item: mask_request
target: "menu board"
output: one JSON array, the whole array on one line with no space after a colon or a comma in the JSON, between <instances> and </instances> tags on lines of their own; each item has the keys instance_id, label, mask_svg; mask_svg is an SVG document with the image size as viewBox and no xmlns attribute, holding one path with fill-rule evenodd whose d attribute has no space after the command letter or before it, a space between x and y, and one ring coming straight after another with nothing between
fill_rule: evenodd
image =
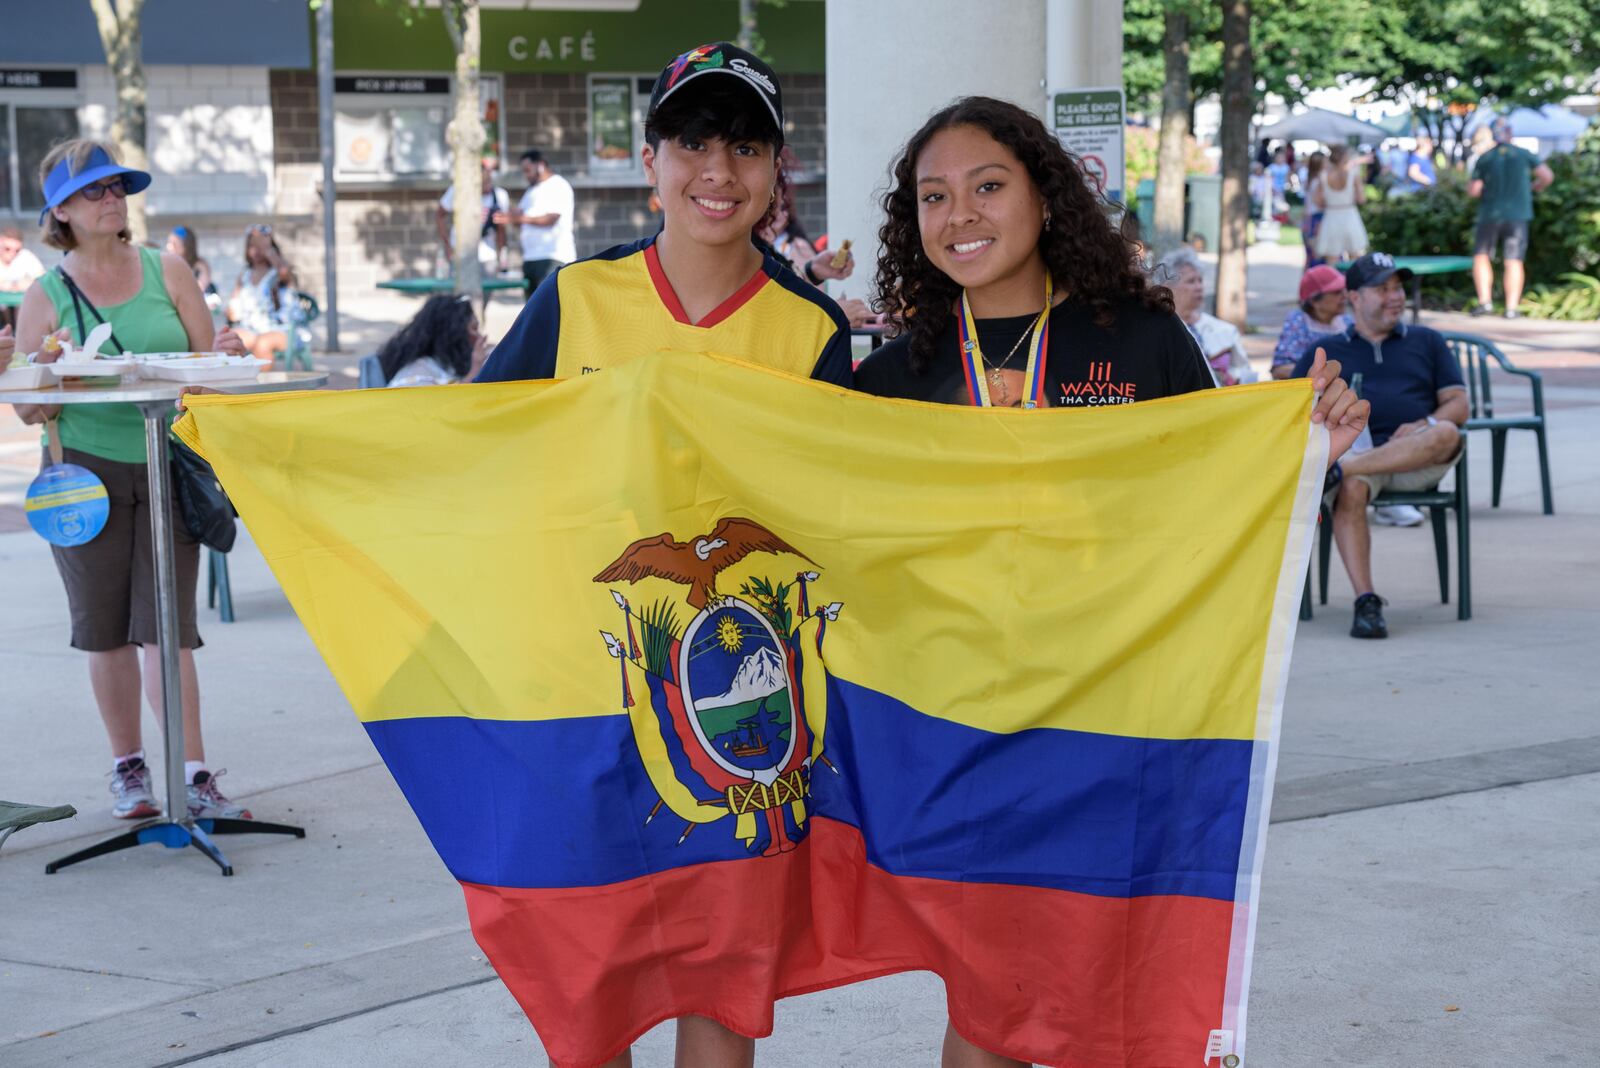
<instances>
[{"instance_id":1,"label":"menu board","mask_svg":"<svg viewBox=\"0 0 1600 1068\"><path fill-rule=\"evenodd\" d=\"M593 169L619 170L630 169L634 166L634 154L631 79L626 77L593 76L590 80L590 164Z\"/></svg>"}]
</instances>

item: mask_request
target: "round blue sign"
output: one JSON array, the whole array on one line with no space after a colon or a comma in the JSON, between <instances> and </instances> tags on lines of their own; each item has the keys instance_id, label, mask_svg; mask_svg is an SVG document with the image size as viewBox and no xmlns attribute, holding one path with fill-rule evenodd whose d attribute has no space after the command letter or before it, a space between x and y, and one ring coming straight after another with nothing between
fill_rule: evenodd
<instances>
[{"instance_id":1,"label":"round blue sign","mask_svg":"<svg viewBox=\"0 0 1600 1068\"><path fill-rule=\"evenodd\" d=\"M45 468L31 483L24 502L25 513L32 528L51 544L66 547L78 546L93 540L105 527L109 513L108 493L100 479L89 470L75 464L55 464Z\"/></svg>"}]
</instances>

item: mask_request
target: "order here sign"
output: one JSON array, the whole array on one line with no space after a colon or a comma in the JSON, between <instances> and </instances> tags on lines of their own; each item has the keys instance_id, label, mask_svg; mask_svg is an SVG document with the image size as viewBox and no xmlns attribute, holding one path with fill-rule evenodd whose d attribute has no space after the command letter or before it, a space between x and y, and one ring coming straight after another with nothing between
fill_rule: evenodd
<instances>
[{"instance_id":1,"label":"order here sign","mask_svg":"<svg viewBox=\"0 0 1600 1068\"><path fill-rule=\"evenodd\" d=\"M1087 175L1107 199L1118 204L1124 203L1125 168L1124 157L1124 132L1125 110L1123 90L1119 87L1056 91L1051 94L1051 111L1052 125L1063 146L1081 160Z\"/></svg>"}]
</instances>

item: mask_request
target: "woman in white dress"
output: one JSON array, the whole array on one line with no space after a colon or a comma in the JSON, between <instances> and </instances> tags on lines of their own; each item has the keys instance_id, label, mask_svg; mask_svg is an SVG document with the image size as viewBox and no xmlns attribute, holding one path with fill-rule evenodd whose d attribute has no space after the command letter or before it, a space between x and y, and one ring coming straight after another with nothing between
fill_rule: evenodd
<instances>
[{"instance_id":1,"label":"woman in white dress","mask_svg":"<svg viewBox=\"0 0 1600 1068\"><path fill-rule=\"evenodd\" d=\"M1319 257L1330 262L1357 259L1367 251L1368 237L1358 209L1365 201L1364 187L1358 162L1352 160L1349 146L1337 145L1331 151L1327 167L1312 194L1314 203L1323 213L1316 241L1316 250Z\"/></svg>"}]
</instances>

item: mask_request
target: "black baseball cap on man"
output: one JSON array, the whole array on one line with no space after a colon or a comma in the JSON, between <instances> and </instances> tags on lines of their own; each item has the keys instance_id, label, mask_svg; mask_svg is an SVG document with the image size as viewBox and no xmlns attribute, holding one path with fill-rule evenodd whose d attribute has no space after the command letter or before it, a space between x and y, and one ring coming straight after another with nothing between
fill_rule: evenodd
<instances>
[{"instance_id":1,"label":"black baseball cap on man","mask_svg":"<svg viewBox=\"0 0 1600 1068\"><path fill-rule=\"evenodd\" d=\"M1382 284L1392 276L1399 275L1402 282L1410 282L1415 273L1409 268L1397 267L1392 256L1382 252L1371 252L1357 259L1346 271L1345 276L1347 289L1354 290Z\"/></svg>"},{"instance_id":2,"label":"black baseball cap on man","mask_svg":"<svg viewBox=\"0 0 1600 1068\"><path fill-rule=\"evenodd\" d=\"M695 48L677 57L662 70L656 81L650 98L646 118L647 122L664 102L693 80L715 74L735 77L760 101L772 118L781 144L783 133L783 116L781 90L776 75L769 66L752 53L728 42L717 42Z\"/></svg>"}]
</instances>

